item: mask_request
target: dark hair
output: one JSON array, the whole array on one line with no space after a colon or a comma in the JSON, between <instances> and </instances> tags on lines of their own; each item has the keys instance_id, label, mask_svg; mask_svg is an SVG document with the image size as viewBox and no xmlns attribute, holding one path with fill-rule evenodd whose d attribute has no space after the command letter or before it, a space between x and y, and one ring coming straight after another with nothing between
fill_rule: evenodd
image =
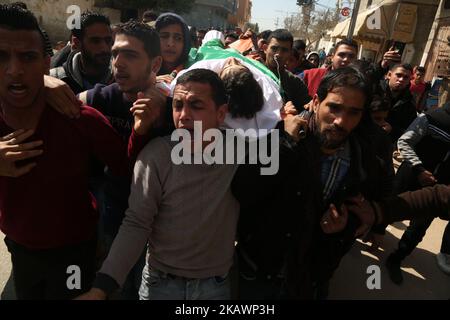
<instances>
[{"instance_id":1,"label":"dark hair","mask_svg":"<svg viewBox=\"0 0 450 320\"><path fill-rule=\"evenodd\" d=\"M222 80L224 84L226 92L229 97L228 110L233 118L242 117L249 119L254 117L256 113L261 110L264 104L263 92L260 86L249 69L245 72L234 73L227 73L222 76Z\"/></svg>"},{"instance_id":2,"label":"dark hair","mask_svg":"<svg viewBox=\"0 0 450 320\"><path fill-rule=\"evenodd\" d=\"M299 39L293 42L293 48L297 50L301 50L305 51L306 49L306 44L303 40Z\"/></svg>"},{"instance_id":3,"label":"dark hair","mask_svg":"<svg viewBox=\"0 0 450 320\"><path fill-rule=\"evenodd\" d=\"M398 63L399 64L395 64L391 66L389 70L392 71L398 68L402 68L411 72L412 73L413 71L413 69L412 65L408 64L404 64Z\"/></svg>"},{"instance_id":4,"label":"dark hair","mask_svg":"<svg viewBox=\"0 0 450 320\"><path fill-rule=\"evenodd\" d=\"M329 72L323 77L319 85L317 92L318 97L320 101L325 100L329 92L333 91L336 88L342 88L342 87L355 89L362 92L366 98L366 106L371 98L371 87L364 74L356 68L352 66L348 66L346 67L340 68Z\"/></svg>"},{"instance_id":5,"label":"dark hair","mask_svg":"<svg viewBox=\"0 0 450 320\"><path fill-rule=\"evenodd\" d=\"M205 34L208 32L204 29L199 29L198 28L197 33L201 33Z\"/></svg>"},{"instance_id":6,"label":"dark hair","mask_svg":"<svg viewBox=\"0 0 450 320\"><path fill-rule=\"evenodd\" d=\"M37 31L40 35L42 42L42 48L44 55L48 54L46 50L46 40L39 26L38 22L36 18L32 12L17 5L0 5L0 28L5 28L11 30L18 30Z\"/></svg>"},{"instance_id":7,"label":"dark hair","mask_svg":"<svg viewBox=\"0 0 450 320\"><path fill-rule=\"evenodd\" d=\"M23 2L18 1L16 2L11 3L11 6L16 6L26 10L28 9L27 5Z\"/></svg>"},{"instance_id":8,"label":"dark hair","mask_svg":"<svg viewBox=\"0 0 450 320\"><path fill-rule=\"evenodd\" d=\"M157 19L158 15L157 13L152 10L148 10L143 13L142 20L145 20L147 22L151 21L155 21Z\"/></svg>"},{"instance_id":9,"label":"dark hair","mask_svg":"<svg viewBox=\"0 0 450 320\"><path fill-rule=\"evenodd\" d=\"M236 40L240 39L239 38L239 36L237 34L233 33L229 33L225 35L225 38L230 37Z\"/></svg>"},{"instance_id":10,"label":"dark hair","mask_svg":"<svg viewBox=\"0 0 450 320\"><path fill-rule=\"evenodd\" d=\"M76 37L81 40L83 38L86 28L87 28L92 25L97 23L104 24L108 26L112 25L111 24L109 18L106 16L97 12L86 11L81 14L80 25L80 29L75 29L77 28L72 29L72 35Z\"/></svg>"},{"instance_id":11,"label":"dark hair","mask_svg":"<svg viewBox=\"0 0 450 320\"><path fill-rule=\"evenodd\" d=\"M116 35L121 34L134 37L141 41L147 54L149 58L153 58L161 55L160 46L160 41L158 33L153 28L149 26L145 23L135 20L131 20L127 22L117 25L114 30Z\"/></svg>"},{"instance_id":12,"label":"dark hair","mask_svg":"<svg viewBox=\"0 0 450 320\"><path fill-rule=\"evenodd\" d=\"M211 85L212 93L212 97L217 107L227 103L227 95L225 89L224 84L217 74L211 70L205 69L193 69L181 75L177 80L176 85L185 84L189 82L194 82Z\"/></svg>"},{"instance_id":13,"label":"dark hair","mask_svg":"<svg viewBox=\"0 0 450 320\"><path fill-rule=\"evenodd\" d=\"M295 59L298 60L300 59L300 54L298 50L294 48L293 48L291 52Z\"/></svg>"},{"instance_id":14,"label":"dark hair","mask_svg":"<svg viewBox=\"0 0 450 320\"><path fill-rule=\"evenodd\" d=\"M267 41L269 38L272 32L271 30L265 30L263 31L257 35L257 37L263 39Z\"/></svg>"},{"instance_id":15,"label":"dark hair","mask_svg":"<svg viewBox=\"0 0 450 320\"><path fill-rule=\"evenodd\" d=\"M291 43L292 46L293 42L293 37L291 33L287 30L285 29L277 29L271 33L267 41L269 44L272 38L274 38L280 41L286 41Z\"/></svg>"},{"instance_id":16,"label":"dark hair","mask_svg":"<svg viewBox=\"0 0 450 320\"><path fill-rule=\"evenodd\" d=\"M357 53L358 51L358 46L357 42L351 39L344 39L336 43L335 48L335 52L337 52L339 47L339 46L344 45L350 46L350 47L354 48Z\"/></svg>"},{"instance_id":17,"label":"dark hair","mask_svg":"<svg viewBox=\"0 0 450 320\"><path fill-rule=\"evenodd\" d=\"M417 66L416 71L423 73L427 72L426 71L425 67L418 67Z\"/></svg>"},{"instance_id":18,"label":"dark hair","mask_svg":"<svg viewBox=\"0 0 450 320\"><path fill-rule=\"evenodd\" d=\"M351 65L355 67L365 75L368 82L371 84L372 88L376 89L378 85L379 80L377 77L377 68L375 64L365 60L364 60L359 59L352 62Z\"/></svg>"},{"instance_id":19,"label":"dark hair","mask_svg":"<svg viewBox=\"0 0 450 320\"><path fill-rule=\"evenodd\" d=\"M155 25L155 28L159 33L160 29L167 27L167 26L177 24L183 27L183 23L184 22L180 21L180 18L174 15L173 15L170 14L162 16L162 15L159 16ZM201 30L197 30L198 32Z\"/></svg>"},{"instance_id":20,"label":"dark hair","mask_svg":"<svg viewBox=\"0 0 450 320\"><path fill-rule=\"evenodd\" d=\"M190 36L189 29L184 19L180 16L176 14L172 13L162 13L158 18L155 23L155 27L156 31L160 32L160 30L168 26L173 25L178 25L182 28L183 42L183 50L178 60L175 64L177 66L186 64L188 60L191 47L191 41ZM158 74L169 74L174 70L166 70L163 64Z\"/></svg>"},{"instance_id":21,"label":"dark hair","mask_svg":"<svg viewBox=\"0 0 450 320\"><path fill-rule=\"evenodd\" d=\"M379 83L377 83L374 87L373 93L369 105L369 110L370 112L383 111L390 111L391 109L391 99L387 96L385 92L381 87Z\"/></svg>"}]
</instances>

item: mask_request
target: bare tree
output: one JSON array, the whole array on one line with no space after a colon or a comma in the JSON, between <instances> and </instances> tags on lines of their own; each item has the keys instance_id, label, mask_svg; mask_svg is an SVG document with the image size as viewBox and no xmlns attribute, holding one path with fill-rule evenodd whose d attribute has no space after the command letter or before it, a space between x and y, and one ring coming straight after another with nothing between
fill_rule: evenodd
<instances>
[{"instance_id":1,"label":"bare tree","mask_svg":"<svg viewBox=\"0 0 450 320\"><path fill-rule=\"evenodd\" d=\"M284 21L285 28L291 32L294 37L305 39L309 43L315 42L321 39L328 30L332 30L340 20L339 12L337 12L326 9L312 10L312 8L302 8L302 13L288 17Z\"/></svg>"}]
</instances>

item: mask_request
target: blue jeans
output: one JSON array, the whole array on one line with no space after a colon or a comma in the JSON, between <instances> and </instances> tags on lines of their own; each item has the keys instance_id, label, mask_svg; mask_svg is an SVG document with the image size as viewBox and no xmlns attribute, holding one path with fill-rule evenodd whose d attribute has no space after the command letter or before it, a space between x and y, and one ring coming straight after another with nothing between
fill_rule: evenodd
<instances>
[{"instance_id":1,"label":"blue jeans","mask_svg":"<svg viewBox=\"0 0 450 320\"><path fill-rule=\"evenodd\" d=\"M151 268L147 263L143 270L141 286L139 292L140 300L229 300L231 297L231 290L230 281L228 275L199 279L189 279L173 275Z\"/></svg>"}]
</instances>

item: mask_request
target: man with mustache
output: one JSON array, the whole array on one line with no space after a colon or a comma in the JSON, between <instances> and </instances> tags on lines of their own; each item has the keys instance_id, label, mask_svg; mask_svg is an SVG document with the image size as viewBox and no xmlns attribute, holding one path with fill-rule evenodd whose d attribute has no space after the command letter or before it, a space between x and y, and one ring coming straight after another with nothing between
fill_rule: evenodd
<instances>
[{"instance_id":1,"label":"man with mustache","mask_svg":"<svg viewBox=\"0 0 450 320\"><path fill-rule=\"evenodd\" d=\"M239 286L241 299L268 299L285 298L322 299L327 297L328 282L344 254L348 252L358 235L367 231L367 226L362 223L346 209L344 201L355 196L368 199L379 199L390 194L392 159L388 153L383 160L377 155L371 137L382 134L382 129L372 123L368 110L371 92L370 86L364 75L354 67L344 67L329 72L324 76L313 99L313 112L307 121L304 116L287 114L281 127L287 133L280 136L280 158L279 172L274 176L260 176L258 165L241 166L236 173L233 188L234 194L241 204L238 245L240 275ZM306 126L308 131L303 139L298 131ZM270 203L260 199L271 199Z\"/></svg>"},{"instance_id":2,"label":"man with mustache","mask_svg":"<svg viewBox=\"0 0 450 320\"><path fill-rule=\"evenodd\" d=\"M60 79L67 83L74 92L76 94L86 90L92 89L97 83L108 84L112 83L111 60L111 49L113 42L112 32L109 18L101 14L87 11L81 15L81 25L80 29L72 29L72 38L76 47L79 48L79 51L73 51L69 56L66 62L60 67L51 69L50 75Z\"/></svg>"},{"instance_id":3,"label":"man with mustache","mask_svg":"<svg viewBox=\"0 0 450 320\"><path fill-rule=\"evenodd\" d=\"M93 89L79 93L80 100L98 110L107 117L110 122L125 141L130 137L134 123L133 110L137 108L148 108L155 111L159 116L156 122L158 123L152 132L152 136L164 135L172 130L170 114L161 111L166 105L166 98L155 86L156 75L161 66L162 61L159 35L154 29L144 23L136 21L131 21L116 26L114 44L112 48L112 58L113 74L116 82L109 85L97 84ZM98 201L101 214L101 231L104 257L108 252L113 240L117 233L128 205L128 197L130 193L130 181L112 176L108 169L99 175L101 167L97 169L91 183ZM76 116L78 111L76 106L66 109L58 109L57 105L68 105L72 99L68 99L67 88L63 86L55 79L48 77L45 83L49 92L47 96L48 102L60 112L69 116ZM141 266L137 265L135 272L131 272L129 278L121 294L123 299L136 299L145 256L141 258ZM169 119L164 119L166 115Z\"/></svg>"},{"instance_id":4,"label":"man with mustache","mask_svg":"<svg viewBox=\"0 0 450 320\"><path fill-rule=\"evenodd\" d=\"M153 139L142 151L136 163L127 212L110 252L97 276L92 289L79 299L102 300L122 286L128 273L137 260L143 249L147 248L148 253L145 267L142 273L142 282L139 294L141 300L228 300L231 296L230 269L233 263L235 235L239 211L239 204L231 193L230 186L237 164L218 164L214 165L181 163L175 164L173 154L175 147L180 143L169 136ZM175 87L172 107L173 123L180 135L189 141L183 143L189 145L193 140L194 122L201 123L203 135L208 129L218 129L223 122L227 111L227 98L224 85L216 73L205 69L193 69L180 76ZM181 152L189 158L207 147L210 142L204 142L199 149L186 149ZM184 129L191 133L190 137L183 136Z\"/></svg>"}]
</instances>

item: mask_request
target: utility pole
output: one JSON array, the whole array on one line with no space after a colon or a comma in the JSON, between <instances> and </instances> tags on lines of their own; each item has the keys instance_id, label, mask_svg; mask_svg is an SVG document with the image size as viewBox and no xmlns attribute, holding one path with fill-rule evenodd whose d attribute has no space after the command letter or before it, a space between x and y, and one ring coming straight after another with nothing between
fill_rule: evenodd
<instances>
[{"instance_id":1,"label":"utility pole","mask_svg":"<svg viewBox=\"0 0 450 320\"><path fill-rule=\"evenodd\" d=\"M358 14L360 5L360 0L356 0L352 11L352 15L351 17L350 24L347 36L347 38L351 40L353 37L353 35L355 27Z\"/></svg>"}]
</instances>

